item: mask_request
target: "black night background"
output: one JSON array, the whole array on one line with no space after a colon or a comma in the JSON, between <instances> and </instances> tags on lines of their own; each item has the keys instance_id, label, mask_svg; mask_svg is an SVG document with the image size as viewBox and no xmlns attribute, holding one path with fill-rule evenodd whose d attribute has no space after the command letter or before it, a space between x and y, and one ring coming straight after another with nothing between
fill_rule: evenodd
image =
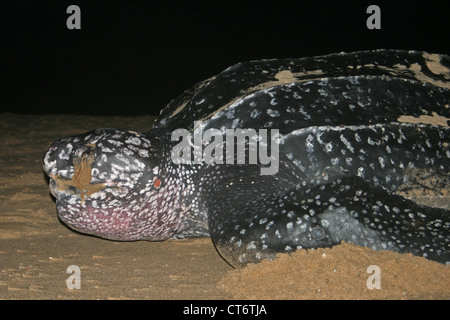
<instances>
[{"instance_id":1,"label":"black night background","mask_svg":"<svg viewBox=\"0 0 450 320\"><path fill-rule=\"evenodd\" d=\"M269 58L299 57L326 54L335 52L385 48L412 49L438 53L448 53L448 34L450 22L445 1L276 1L271 2L251 1L211 1L207 2L185 1L26 1L3 1L1 7L1 70L2 80L1 106L2 112L41 114L136 115L146 114L156 115L169 101L194 84L220 72L229 66L242 61ZM69 30L66 26L67 6L77 4L81 10L81 30ZM366 26L367 6L377 4L381 10L381 30L369 30Z\"/></svg>"}]
</instances>

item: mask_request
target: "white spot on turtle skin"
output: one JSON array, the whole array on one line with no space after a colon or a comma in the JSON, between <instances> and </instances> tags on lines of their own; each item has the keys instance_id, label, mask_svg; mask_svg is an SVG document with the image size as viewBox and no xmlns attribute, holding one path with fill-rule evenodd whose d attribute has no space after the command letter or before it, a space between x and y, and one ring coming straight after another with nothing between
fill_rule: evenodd
<instances>
[{"instance_id":1,"label":"white spot on turtle skin","mask_svg":"<svg viewBox=\"0 0 450 320\"><path fill-rule=\"evenodd\" d=\"M331 158L330 161L333 166L336 166L339 162L340 159L336 157L337 158Z\"/></svg>"},{"instance_id":2,"label":"white spot on turtle skin","mask_svg":"<svg viewBox=\"0 0 450 320\"><path fill-rule=\"evenodd\" d=\"M354 149L349 141L345 138L343 134L340 135L340 140L343 142L347 149L351 151L353 153L354 153Z\"/></svg>"},{"instance_id":3,"label":"white spot on turtle skin","mask_svg":"<svg viewBox=\"0 0 450 320\"><path fill-rule=\"evenodd\" d=\"M254 250L258 248L256 246L253 240L252 242L250 242L247 246L247 250Z\"/></svg>"},{"instance_id":4,"label":"white spot on turtle skin","mask_svg":"<svg viewBox=\"0 0 450 320\"><path fill-rule=\"evenodd\" d=\"M255 109L253 109L250 113L250 117L254 119L258 118L261 114L261 112L259 110Z\"/></svg>"},{"instance_id":5,"label":"white spot on turtle skin","mask_svg":"<svg viewBox=\"0 0 450 320\"><path fill-rule=\"evenodd\" d=\"M203 104L205 101L204 97L203 99L199 100L201 101L196 101L195 104L198 105Z\"/></svg>"},{"instance_id":6,"label":"white spot on turtle skin","mask_svg":"<svg viewBox=\"0 0 450 320\"><path fill-rule=\"evenodd\" d=\"M333 144L330 142L325 145L325 150L327 153L331 153L333 150Z\"/></svg>"},{"instance_id":7,"label":"white spot on turtle skin","mask_svg":"<svg viewBox=\"0 0 450 320\"><path fill-rule=\"evenodd\" d=\"M225 113L226 118L229 119L234 119L235 117L235 109L231 109L231 110Z\"/></svg>"},{"instance_id":8,"label":"white spot on turtle skin","mask_svg":"<svg viewBox=\"0 0 450 320\"><path fill-rule=\"evenodd\" d=\"M51 152L49 151L45 154L44 159L44 166L48 171L51 167L51 169L55 169L55 171L56 171L56 168L53 166L55 166L57 161L56 160L52 161L49 161L49 157L51 156ZM57 172L51 172L53 173L51 174L55 174Z\"/></svg>"},{"instance_id":9,"label":"white spot on turtle skin","mask_svg":"<svg viewBox=\"0 0 450 320\"><path fill-rule=\"evenodd\" d=\"M106 141L113 145L119 147L123 145L123 142L117 140L109 139Z\"/></svg>"},{"instance_id":10,"label":"white spot on turtle skin","mask_svg":"<svg viewBox=\"0 0 450 320\"><path fill-rule=\"evenodd\" d=\"M380 165L380 166L382 170L385 166L385 160L384 158L380 156L379 158L378 156L378 158Z\"/></svg>"},{"instance_id":11,"label":"white spot on turtle skin","mask_svg":"<svg viewBox=\"0 0 450 320\"><path fill-rule=\"evenodd\" d=\"M357 171L357 176L364 178L364 171L365 171L363 167L359 167Z\"/></svg>"},{"instance_id":12,"label":"white spot on turtle skin","mask_svg":"<svg viewBox=\"0 0 450 320\"><path fill-rule=\"evenodd\" d=\"M310 153L314 152L314 145L313 143L314 139L312 135L308 135L307 139L306 137L306 143L305 141L306 146L306 150L309 154Z\"/></svg>"},{"instance_id":13,"label":"white spot on turtle skin","mask_svg":"<svg viewBox=\"0 0 450 320\"><path fill-rule=\"evenodd\" d=\"M319 92L320 95L326 97L328 97L329 94L327 90L322 89L318 89L317 92Z\"/></svg>"},{"instance_id":14,"label":"white spot on turtle skin","mask_svg":"<svg viewBox=\"0 0 450 320\"><path fill-rule=\"evenodd\" d=\"M267 109L267 114L271 117L277 117L281 114L280 113L278 110L268 109Z\"/></svg>"},{"instance_id":15,"label":"white spot on turtle skin","mask_svg":"<svg viewBox=\"0 0 450 320\"><path fill-rule=\"evenodd\" d=\"M234 119L232 123L231 128L234 129L238 127L239 127L239 123L242 121L238 118Z\"/></svg>"},{"instance_id":16,"label":"white spot on turtle skin","mask_svg":"<svg viewBox=\"0 0 450 320\"><path fill-rule=\"evenodd\" d=\"M148 158L149 156L148 150L146 149L139 149L139 151L138 152L141 157Z\"/></svg>"},{"instance_id":17,"label":"white spot on turtle skin","mask_svg":"<svg viewBox=\"0 0 450 320\"><path fill-rule=\"evenodd\" d=\"M69 160L69 157L72 152L73 148L73 145L69 143L66 146L67 149L63 149L58 155L59 159L64 160Z\"/></svg>"}]
</instances>

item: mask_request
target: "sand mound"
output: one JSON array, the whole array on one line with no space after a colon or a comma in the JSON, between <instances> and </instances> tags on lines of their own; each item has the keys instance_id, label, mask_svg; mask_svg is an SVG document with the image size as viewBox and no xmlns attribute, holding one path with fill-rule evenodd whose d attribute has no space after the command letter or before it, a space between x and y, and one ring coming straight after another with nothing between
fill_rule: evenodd
<instances>
[{"instance_id":1,"label":"sand mound","mask_svg":"<svg viewBox=\"0 0 450 320\"><path fill-rule=\"evenodd\" d=\"M229 271L218 284L218 288L224 289L236 299L450 299L450 267L408 254L402 254L386 251L377 251L347 243L343 243L330 249L306 250L299 250L292 254L280 254L274 261L264 261L258 264L251 264L244 268ZM376 274L373 270L368 272L368 267L374 265L379 267L380 289L368 289L368 281L370 287L374 287Z\"/></svg>"}]
</instances>

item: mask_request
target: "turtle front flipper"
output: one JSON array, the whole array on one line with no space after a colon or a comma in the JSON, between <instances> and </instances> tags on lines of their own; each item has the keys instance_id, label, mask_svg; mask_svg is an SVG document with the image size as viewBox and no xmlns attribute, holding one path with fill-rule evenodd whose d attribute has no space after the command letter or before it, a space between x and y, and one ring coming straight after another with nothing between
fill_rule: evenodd
<instances>
[{"instance_id":1,"label":"turtle front flipper","mask_svg":"<svg viewBox=\"0 0 450 320\"><path fill-rule=\"evenodd\" d=\"M330 247L344 241L378 250L389 250L403 253L407 252L444 263L450 261L448 229L448 210L422 206L388 191L381 187L373 187L358 177L350 177L307 188L298 185L286 192L276 192L272 194L261 193L254 196L250 202L247 197L236 192L217 195L211 209L209 226L212 239L221 256L236 268L265 259L274 259L277 253L289 253L299 249Z\"/></svg>"},{"instance_id":2,"label":"turtle front flipper","mask_svg":"<svg viewBox=\"0 0 450 320\"><path fill-rule=\"evenodd\" d=\"M439 194L448 189L448 128L429 125L413 125L406 123L391 123L380 126L318 127L297 130L280 138L279 171L273 175L261 175L258 165L216 165L205 169L205 176L215 176L214 180L205 180L203 197L208 214L210 234L219 252L232 266L241 266L251 262L274 258L277 253L294 251L300 249L327 247L346 241L378 250L383 249L414 254L444 263L449 261L450 224L448 208L436 208L420 205L404 197L404 187L422 189L427 188Z\"/></svg>"}]
</instances>

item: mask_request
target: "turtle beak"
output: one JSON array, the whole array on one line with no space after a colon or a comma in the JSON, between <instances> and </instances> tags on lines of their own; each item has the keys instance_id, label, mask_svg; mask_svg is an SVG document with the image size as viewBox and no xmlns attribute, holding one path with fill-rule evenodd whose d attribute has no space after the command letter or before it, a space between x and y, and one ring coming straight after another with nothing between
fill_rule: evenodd
<instances>
[{"instance_id":1,"label":"turtle beak","mask_svg":"<svg viewBox=\"0 0 450 320\"><path fill-rule=\"evenodd\" d=\"M49 178L49 187L50 191L57 200L75 193L74 190L66 189L61 188L61 184L56 183L62 179L70 179L74 170L69 161L69 155L71 151L72 145L67 143L66 139L61 139L54 142L48 149L45 153L43 157L43 167L44 171Z\"/></svg>"},{"instance_id":2,"label":"turtle beak","mask_svg":"<svg viewBox=\"0 0 450 320\"><path fill-rule=\"evenodd\" d=\"M51 192L58 200L64 197L75 195L79 195L82 200L94 193L101 190L106 187L103 183L91 184L92 176L92 165L96 158L95 146L90 145L83 147L84 151L78 156L74 156L72 143L68 142L68 138L64 138L54 142L43 156L43 166L45 173L49 176L50 180L49 187Z\"/></svg>"}]
</instances>

